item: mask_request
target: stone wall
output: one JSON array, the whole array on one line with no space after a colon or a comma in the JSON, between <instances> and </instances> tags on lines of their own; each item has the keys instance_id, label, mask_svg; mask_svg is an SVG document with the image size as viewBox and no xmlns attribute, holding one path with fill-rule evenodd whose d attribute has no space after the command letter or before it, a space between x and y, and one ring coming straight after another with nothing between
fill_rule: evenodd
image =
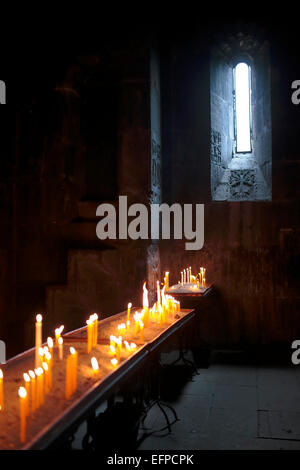
<instances>
[{"instance_id":1,"label":"stone wall","mask_svg":"<svg viewBox=\"0 0 300 470\"><path fill-rule=\"evenodd\" d=\"M164 95L168 101L162 105L173 118L164 125L163 148L172 148L172 184L169 188L167 175L163 174L164 190L171 202L183 201L193 203L205 203L205 238L203 250L186 252L183 243L174 241L161 242L161 270L170 270L171 283L178 281L180 272L184 267L191 266L194 272L198 272L201 265L207 268L207 281L214 284L218 294L217 299L204 314L213 332L203 331L203 339L209 336L211 344L228 347L266 344L289 343L300 335L299 300L299 251L299 187L300 165L297 137L299 125L299 117L290 102L289 83L279 71L281 62L286 66L285 54L274 46L271 58L271 71L276 77L271 89L273 135L273 191L272 202L213 202L210 197L210 184L206 173L210 160L210 147L207 141L207 131L210 127L209 119L196 121L196 108L200 109L205 117L205 109L197 96L209 95L210 83L205 71L209 68L209 59L204 63L205 52L200 53L193 40L189 41L185 38L177 49L170 48L170 52L176 59L168 61L172 68L168 74L170 91ZM180 97L184 92L186 104L184 120L180 107ZM283 116L290 117L290 128L288 133L282 125ZM294 157L289 158L286 142L287 136L293 136L289 146ZM270 125L263 112L262 127ZM204 40L205 45L209 50L209 42ZM204 179L200 177L202 172L206 175Z\"/></svg>"}]
</instances>

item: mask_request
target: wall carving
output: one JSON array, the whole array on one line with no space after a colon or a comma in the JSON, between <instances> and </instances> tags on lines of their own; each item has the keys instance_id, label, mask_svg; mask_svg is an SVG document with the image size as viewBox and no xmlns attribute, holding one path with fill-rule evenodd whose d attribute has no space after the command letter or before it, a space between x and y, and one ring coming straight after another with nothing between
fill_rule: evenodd
<instances>
[{"instance_id":1,"label":"wall carving","mask_svg":"<svg viewBox=\"0 0 300 470\"><path fill-rule=\"evenodd\" d=\"M255 191L256 181L256 176L254 168L251 170L247 169L245 170L231 170L230 175L229 181L230 189L230 199L239 201L244 200L254 200L256 195L256 189Z\"/></svg>"},{"instance_id":2,"label":"wall carving","mask_svg":"<svg viewBox=\"0 0 300 470\"><path fill-rule=\"evenodd\" d=\"M222 141L221 134L220 132L213 129L211 129L211 158L214 163L221 163L222 147Z\"/></svg>"}]
</instances>

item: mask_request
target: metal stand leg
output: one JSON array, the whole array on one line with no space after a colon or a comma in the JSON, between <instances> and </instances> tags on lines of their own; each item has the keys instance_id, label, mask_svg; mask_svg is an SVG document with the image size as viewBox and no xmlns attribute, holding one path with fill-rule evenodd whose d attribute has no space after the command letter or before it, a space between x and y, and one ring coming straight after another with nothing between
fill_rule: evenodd
<instances>
[{"instance_id":1,"label":"metal stand leg","mask_svg":"<svg viewBox=\"0 0 300 470\"><path fill-rule=\"evenodd\" d=\"M179 357L171 364L174 365L180 361L181 361L186 365L188 365L192 367L195 374L199 375L199 373L197 369L196 364L192 361L188 359L185 357L183 349L179 349Z\"/></svg>"}]
</instances>

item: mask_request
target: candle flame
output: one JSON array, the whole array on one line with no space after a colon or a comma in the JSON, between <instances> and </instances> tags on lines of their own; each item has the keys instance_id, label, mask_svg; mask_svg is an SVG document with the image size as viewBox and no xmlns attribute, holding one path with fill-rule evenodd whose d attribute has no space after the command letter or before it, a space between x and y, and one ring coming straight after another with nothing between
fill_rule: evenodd
<instances>
[{"instance_id":1,"label":"candle flame","mask_svg":"<svg viewBox=\"0 0 300 470\"><path fill-rule=\"evenodd\" d=\"M76 351L74 347L70 347L70 352L73 356L76 352Z\"/></svg>"},{"instance_id":2,"label":"candle flame","mask_svg":"<svg viewBox=\"0 0 300 470\"><path fill-rule=\"evenodd\" d=\"M27 394L26 389L24 387L20 387L18 391L18 394L20 398L26 398Z\"/></svg>"},{"instance_id":3,"label":"candle flame","mask_svg":"<svg viewBox=\"0 0 300 470\"><path fill-rule=\"evenodd\" d=\"M137 347L135 343L132 342L130 345L131 349L135 349Z\"/></svg>"},{"instance_id":4,"label":"candle flame","mask_svg":"<svg viewBox=\"0 0 300 470\"><path fill-rule=\"evenodd\" d=\"M146 282L144 282L143 287L143 308L147 308L149 307L148 292L147 288L146 287Z\"/></svg>"},{"instance_id":5,"label":"candle flame","mask_svg":"<svg viewBox=\"0 0 300 470\"><path fill-rule=\"evenodd\" d=\"M51 349L53 348L53 339L50 337L48 337L47 339L47 343L50 350Z\"/></svg>"},{"instance_id":6,"label":"candle flame","mask_svg":"<svg viewBox=\"0 0 300 470\"><path fill-rule=\"evenodd\" d=\"M115 366L119 363L118 362L116 358L112 358L114 359L111 359L111 362L113 366Z\"/></svg>"},{"instance_id":7,"label":"candle flame","mask_svg":"<svg viewBox=\"0 0 300 470\"><path fill-rule=\"evenodd\" d=\"M3 372L1 368L0 371L0 379L3 379Z\"/></svg>"},{"instance_id":8,"label":"candle flame","mask_svg":"<svg viewBox=\"0 0 300 470\"><path fill-rule=\"evenodd\" d=\"M24 373L23 376L25 382L30 382L30 375L29 377L28 373Z\"/></svg>"},{"instance_id":9,"label":"candle flame","mask_svg":"<svg viewBox=\"0 0 300 470\"><path fill-rule=\"evenodd\" d=\"M64 329L64 325L59 326L61 327L55 329L55 334L56 336L60 336L61 334Z\"/></svg>"},{"instance_id":10,"label":"candle flame","mask_svg":"<svg viewBox=\"0 0 300 470\"><path fill-rule=\"evenodd\" d=\"M60 337L58 339L58 344L61 345L63 344L63 339L64 338Z\"/></svg>"},{"instance_id":11,"label":"candle flame","mask_svg":"<svg viewBox=\"0 0 300 470\"><path fill-rule=\"evenodd\" d=\"M39 348L39 355L42 356L44 355L44 349L43 348Z\"/></svg>"},{"instance_id":12,"label":"candle flame","mask_svg":"<svg viewBox=\"0 0 300 470\"><path fill-rule=\"evenodd\" d=\"M165 285L161 291L161 294L162 304L166 306L167 305L165 293Z\"/></svg>"},{"instance_id":13,"label":"candle flame","mask_svg":"<svg viewBox=\"0 0 300 470\"><path fill-rule=\"evenodd\" d=\"M115 343L117 339L117 337L113 335L110 335L110 341L111 343Z\"/></svg>"},{"instance_id":14,"label":"candle flame","mask_svg":"<svg viewBox=\"0 0 300 470\"><path fill-rule=\"evenodd\" d=\"M27 373L30 375L31 379L35 379L35 373L31 370Z\"/></svg>"},{"instance_id":15,"label":"candle flame","mask_svg":"<svg viewBox=\"0 0 300 470\"><path fill-rule=\"evenodd\" d=\"M94 357L92 357L91 360L92 367L94 371L100 370L99 369L99 365L97 359Z\"/></svg>"},{"instance_id":16,"label":"candle flame","mask_svg":"<svg viewBox=\"0 0 300 470\"><path fill-rule=\"evenodd\" d=\"M116 352L116 350L115 346L111 344L110 347L111 352L114 353Z\"/></svg>"},{"instance_id":17,"label":"candle flame","mask_svg":"<svg viewBox=\"0 0 300 470\"><path fill-rule=\"evenodd\" d=\"M131 309L132 305L131 301L129 304L128 302L128 309Z\"/></svg>"},{"instance_id":18,"label":"candle flame","mask_svg":"<svg viewBox=\"0 0 300 470\"><path fill-rule=\"evenodd\" d=\"M47 373L48 370L48 364L44 362L42 364L43 368Z\"/></svg>"},{"instance_id":19,"label":"candle flame","mask_svg":"<svg viewBox=\"0 0 300 470\"><path fill-rule=\"evenodd\" d=\"M36 317L36 322L41 323L42 321L42 315L41 314L37 314Z\"/></svg>"}]
</instances>

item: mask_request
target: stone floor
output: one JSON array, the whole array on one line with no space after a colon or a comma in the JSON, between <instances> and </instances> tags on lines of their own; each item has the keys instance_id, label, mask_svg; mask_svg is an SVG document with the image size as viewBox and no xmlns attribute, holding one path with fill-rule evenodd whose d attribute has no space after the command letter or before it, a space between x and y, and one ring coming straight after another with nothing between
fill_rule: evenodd
<instances>
[{"instance_id":1,"label":"stone floor","mask_svg":"<svg viewBox=\"0 0 300 470\"><path fill-rule=\"evenodd\" d=\"M300 366L293 366L288 363L278 366L270 364L256 365L244 359L243 353L214 352L210 367L206 369L198 369L199 374L187 377L186 366L175 365L172 370L173 382L169 377L164 391L162 387L162 398L175 408L180 420L172 426L172 433L163 437L158 433L146 438L139 446L139 450L146 449L155 450L164 449L300 449ZM150 431L159 429L166 425L162 412L155 405L150 411L145 422ZM166 365L172 361L172 355L164 355L163 360ZM165 407L171 420L173 414Z\"/></svg>"}]
</instances>

